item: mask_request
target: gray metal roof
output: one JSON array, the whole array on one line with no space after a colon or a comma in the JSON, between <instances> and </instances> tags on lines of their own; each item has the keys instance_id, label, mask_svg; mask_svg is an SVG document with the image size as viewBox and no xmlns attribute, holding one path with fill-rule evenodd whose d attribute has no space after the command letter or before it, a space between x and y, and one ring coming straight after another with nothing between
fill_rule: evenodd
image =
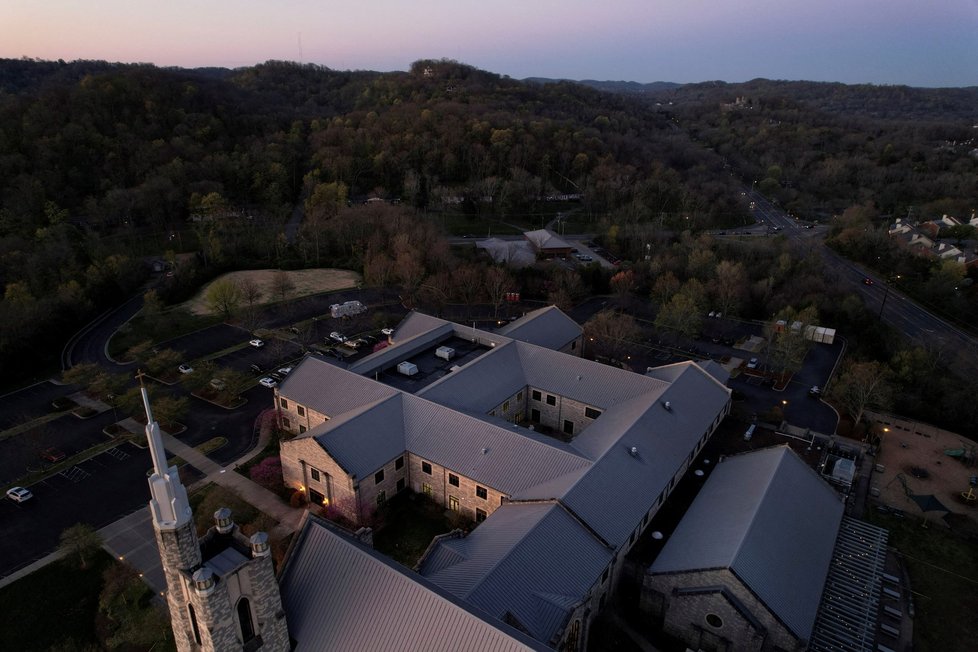
<instances>
[{"instance_id":1,"label":"gray metal roof","mask_svg":"<svg viewBox=\"0 0 978 652\"><path fill-rule=\"evenodd\" d=\"M488 521L463 538L441 540L422 562L421 573L436 584L500 619L507 618L517 622L538 640L555 644L575 606L580 603L610 563L614 553L555 501L540 503L514 503L503 505L493 515L491 528Z\"/></svg>"},{"instance_id":2,"label":"gray metal roof","mask_svg":"<svg viewBox=\"0 0 978 652\"><path fill-rule=\"evenodd\" d=\"M888 531L847 516L843 518L836 542L829 574L824 589L809 649L815 652L871 652L874 648L884 566L887 549Z\"/></svg>"},{"instance_id":3,"label":"gray metal roof","mask_svg":"<svg viewBox=\"0 0 978 652\"><path fill-rule=\"evenodd\" d=\"M561 238L555 233L547 229L533 230L535 231L524 232L524 237L534 245L538 249L569 249L573 247L565 240Z\"/></svg>"},{"instance_id":4,"label":"gray metal roof","mask_svg":"<svg viewBox=\"0 0 978 652\"><path fill-rule=\"evenodd\" d=\"M548 306L528 313L522 317L500 328L495 332L517 340L556 350L560 349L583 334L583 328L564 313L554 306Z\"/></svg>"},{"instance_id":5,"label":"gray metal roof","mask_svg":"<svg viewBox=\"0 0 978 652\"><path fill-rule=\"evenodd\" d=\"M405 433L401 393L384 398L322 424L309 432L343 469L359 478L365 478L377 471L381 466L405 452Z\"/></svg>"},{"instance_id":6,"label":"gray metal roof","mask_svg":"<svg viewBox=\"0 0 978 652\"><path fill-rule=\"evenodd\" d=\"M393 344L367 356L350 365L349 370L355 373L369 375L388 369L434 346L439 342L451 338L456 327L450 322L418 313L411 313L402 323L391 337Z\"/></svg>"},{"instance_id":7,"label":"gray metal roof","mask_svg":"<svg viewBox=\"0 0 978 652\"><path fill-rule=\"evenodd\" d=\"M729 568L764 602L770 611L800 639L810 639L844 509L837 493L785 445L726 458L717 466L650 569L650 573L673 573L702 569Z\"/></svg>"},{"instance_id":8,"label":"gray metal roof","mask_svg":"<svg viewBox=\"0 0 978 652\"><path fill-rule=\"evenodd\" d=\"M493 348L471 363L441 378L419 392L418 395L435 402L458 409L484 414L501 404L507 398L514 395L527 385L526 376L522 365L517 342L509 342Z\"/></svg>"},{"instance_id":9,"label":"gray metal roof","mask_svg":"<svg viewBox=\"0 0 978 652\"><path fill-rule=\"evenodd\" d=\"M649 367L646 372L646 376L672 382L682 370L684 366L690 363L681 362L657 367ZM722 385L726 385L729 380L730 374L722 365L713 360L695 361L696 365L713 377Z\"/></svg>"},{"instance_id":10,"label":"gray metal roof","mask_svg":"<svg viewBox=\"0 0 978 652\"><path fill-rule=\"evenodd\" d=\"M454 652L459 651L500 652L548 649L521 632L458 600L432 583L338 533L317 519L307 520L281 576L281 591L291 636L296 642L295 652L380 650L412 652L420 650Z\"/></svg>"},{"instance_id":11,"label":"gray metal roof","mask_svg":"<svg viewBox=\"0 0 978 652\"><path fill-rule=\"evenodd\" d=\"M695 364L684 362L682 371L663 393L637 397L609 410L572 442L574 447L598 461L564 497L564 502L607 541L617 546L623 544L655 502L729 400L730 393ZM671 409L663 407L667 400Z\"/></svg>"},{"instance_id":12,"label":"gray metal roof","mask_svg":"<svg viewBox=\"0 0 978 652\"><path fill-rule=\"evenodd\" d=\"M278 390L279 395L331 417L353 410L362 406L396 394L396 390L312 356L306 356L282 382Z\"/></svg>"}]
</instances>

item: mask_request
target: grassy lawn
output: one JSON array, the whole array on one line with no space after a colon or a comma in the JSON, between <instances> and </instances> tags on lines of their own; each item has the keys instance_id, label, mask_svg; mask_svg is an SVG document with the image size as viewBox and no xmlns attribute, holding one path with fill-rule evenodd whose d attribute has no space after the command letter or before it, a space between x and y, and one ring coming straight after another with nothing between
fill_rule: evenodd
<instances>
[{"instance_id":1,"label":"grassy lawn","mask_svg":"<svg viewBox=\"0 0 978 652\"><path fill-rule=\"evenodd\" d=\"M975 641L978 637L978 619L974 618L978 610L978 558L975 541L967 541L939 525L922 528L919 520L914 518L896 518L871 510L867 512L868 520L890 531L889 543L903 554L908 566L916 613L914 624L914 648L923 652L948 652L973 650Z\"/></svg>"},{"instance_id":2,"label":"grassy lawn","mask_svg":"<svg viewBox=\"0 0 978 652\"><path fill-rule=\"evenodd\" d=\"M438 224L442 226L449 235L456 236L470 235L474 238L486 238L489 234L496 235L519 235L523 230L500 222L498 218L480 215L471 215L460 213L441 213L439 214L432 214L431 218ZM511 220L505 221L512 223L518 223Z\"/></svg>"},{"instance_id":3,"label":"grassy lawn","mask_svg":"<svg viewBox=\"0 0 978 652\"><path fill-rule=\"evenodd\" d=\"M28 651L58 649L104 649L98 635L99 601L104 584L103 575L116 562L103 551L99 552L84 571L75 564L64 561L52 563L0 590L0 620L3 624L2 647L6 650ZM149 602L150 590L142 584L142 595L132 603L139 615L133 617L146 626L159 628L170 623L160 615L146 611L158 609ZM162 640L152 648L156 650L174 650L172 636L163 642L166 633L161 629L157 638L154 630L143 633ZM139 646L126 648L132 650L149 649Z\"/></svg>"},{"instance_id":4,"label":"grassy lawn","mask_svg":"<svg viewBox=\"0 0 978 652\"><path fill-rule=\"evenodd\" d=\"M375 549L408 567L413 567L436 535L447 533L456 528L444 514L446 509L421 496L410 492L403 492L388 502L384 509L379 514L382 524L374 533L374 545Z\"/></svg>"}]
</instances>

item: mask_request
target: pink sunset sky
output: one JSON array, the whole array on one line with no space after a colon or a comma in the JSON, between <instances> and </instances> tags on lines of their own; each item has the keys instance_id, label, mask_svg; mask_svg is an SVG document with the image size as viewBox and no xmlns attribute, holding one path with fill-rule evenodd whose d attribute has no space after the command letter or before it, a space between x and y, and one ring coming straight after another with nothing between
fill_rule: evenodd
<instances>
[{"instance_id":1,"label":"pink sunset sky","mask_svg":"<svg viewBox=\"0 0 978 652\"><path fill-rule=\"evenodd\" d=\"M446 57L518 79L531 76L579 79L694 82L708 80L743 81L757 77L928 86L978 86L978 0L913 1L909 0L664 0L369 0L338 2L327 0L232 0L145 2L141 0L28 0L4 0L0 14L0 58L93 59L187 67L209 66L242 67L272 59L312 62L336 69L404 70L416 59Z\"/></svg>"}]
</instances>

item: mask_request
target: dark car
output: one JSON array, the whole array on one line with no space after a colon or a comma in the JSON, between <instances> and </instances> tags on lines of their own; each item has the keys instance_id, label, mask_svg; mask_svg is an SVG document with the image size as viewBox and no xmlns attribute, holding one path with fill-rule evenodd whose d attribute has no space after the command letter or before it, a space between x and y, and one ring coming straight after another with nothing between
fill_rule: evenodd
<instances>
[{"instance_id":1,"label":"dark car","mask_svg":"<svg viewBox=\"0 0 978 652\"><path fill-rule=\"evenodd\" d=\"M867 277L864 277L862 281L864 285L870 286L874 284L874 282L871 278Z\"/></svg>"},{"instance_id":2,"label":"dark car","mask_svg":"<svg viewBox=\"0 0 978 652\"><path fill-rule=\"evenodd\" d=\"M64 460L66 457L66 453L58 448L51 447L41 451L40 455L46 462L55 463Z\"/></svg>"}]
</instances>

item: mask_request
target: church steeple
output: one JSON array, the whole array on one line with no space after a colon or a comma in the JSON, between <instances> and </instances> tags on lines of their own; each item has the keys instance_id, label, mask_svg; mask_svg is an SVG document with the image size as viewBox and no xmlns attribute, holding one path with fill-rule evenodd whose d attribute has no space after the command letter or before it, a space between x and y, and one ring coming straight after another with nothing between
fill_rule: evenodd
<instances>
[{"instance_id":1,"label":"church steeple","mask_svg":"<svg viewBox=\"0 0 978 652\"><path fill-rule=\"evenodd\" d=\"M155 526L160 529L170 530L178 528L191 521L192 513L185 487L180 482L177 467L167 467L165 449L162 442L159 425L153 418L147 390L143 381L144 374L139 370L137 377L140 382L140 389L147 419L146 434L148 444L153 462L154 472L148 480L152 497L150 503Z\"/></svg>"}]
</instances>

